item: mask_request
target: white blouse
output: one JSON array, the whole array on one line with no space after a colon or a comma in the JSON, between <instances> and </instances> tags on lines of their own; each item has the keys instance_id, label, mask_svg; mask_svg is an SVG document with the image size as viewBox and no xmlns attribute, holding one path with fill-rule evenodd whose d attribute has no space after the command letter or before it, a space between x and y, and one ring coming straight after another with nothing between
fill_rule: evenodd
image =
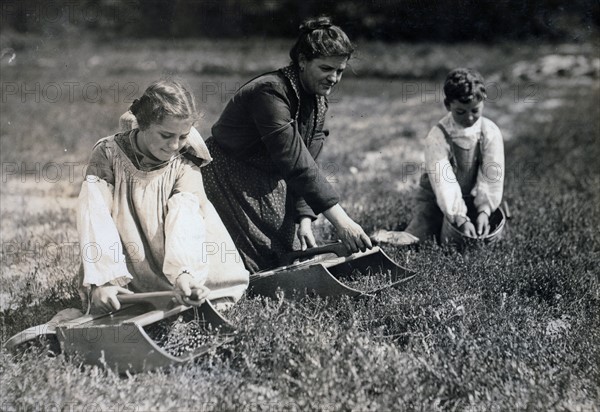
<instances>
[{"instance_id":1,"label":"white blouse","mask_svg":"<svg viewBox=\"0 0 600 412\"><path fill-rule=\"evenodd\" d=\"M498 127L489 119L482 117L471 127L465 128L457 124L449 112L439 123L444 127L450 136L453 143L465 149L472 148L481 138L481 164L478 169L476 183L470 193L474 198L474 202L477 212L485 212L488 216L498 208L502 200L505 171L504 153L502 136ZM442 131L437 127L433 127L426 138L425 165L431 185L436 196L437 204L451 223L461 223L467 220L467 209L460 186L450 163L451 150Z\"/></svg>"},{"instance_id":2,"label":"white blouse","mask_svg":"<svg viewBox=\"0 0 600 412\"><path fill-rule=\"evenodd\" d=\"M171 289L180 273L187 272L211 290L208 299L230 298L235 301L241 297L248 284L248 274L236 249L218 214L205 195L200 167L186 157L179 155L164 163L144 170L134 163L122 147L128 143L127 150L134 150L144 165L143 154L135 147L136 128L123 133L101 139L94 148L79 198L78 217L77 221L83 260L83 286L111 284L129 285L133 291L142 292Z\"/></svg>"}]
</instances>

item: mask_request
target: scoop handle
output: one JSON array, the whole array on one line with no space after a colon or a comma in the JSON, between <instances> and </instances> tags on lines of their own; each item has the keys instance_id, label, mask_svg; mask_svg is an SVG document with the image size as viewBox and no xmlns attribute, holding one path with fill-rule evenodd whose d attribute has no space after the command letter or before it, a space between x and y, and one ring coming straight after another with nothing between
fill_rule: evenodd
<instances>
[{"instance_id":1,"label":"scoop handle","mask_svg":"<svg viewBox=\"0 0 600 412\"><path fill-rule=\"evenodd\" d=\"M342 242L336 242L334 243L326 244L324 245L304 250L294 251L283 255L280 260L280 264L284 266L289 265L298 259L307 258L311 258L320 255L325 254L332 253L339 257L343 257L351 255L351 254Z\"/></svg>"},{"instance_id":2,"label":"scoop handle","mask_svg":"<svg viewBox=\"0 0 600 412\"><path fill-rule=\"evenodd\" d=\"M148 303L156 307L166 307L174 299L188 306L200 306L205 300L206 296L201 296L204 294L195 288L192 292L192 297L185 297L180 292L174 291L163 291L127 294L120 294L116 296L121 304Z\"/></svg>"}]
</instances>

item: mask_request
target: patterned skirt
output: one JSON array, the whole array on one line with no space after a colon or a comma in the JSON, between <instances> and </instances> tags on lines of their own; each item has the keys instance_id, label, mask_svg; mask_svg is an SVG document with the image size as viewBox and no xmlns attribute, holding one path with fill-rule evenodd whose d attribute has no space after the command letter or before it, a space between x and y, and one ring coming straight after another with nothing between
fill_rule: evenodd
<instances>
[{"instance_id":1,"label":"patterned skirt","mask_svg":"<svg viewBox=\"0 0 600 412\"><path fill-rule=\"evenodd\" d=\"M295 231L295 212L293 195L288 192L286 183L281 177L252 166L251 162L244 161L234 158L221 149L211 136L206 142L214 161L202 168L204 184L208 199L212 202L234 242L244 262L246 269L252 273L277 266L281 255L293 250Z\"/></svg>"}]
</instances>

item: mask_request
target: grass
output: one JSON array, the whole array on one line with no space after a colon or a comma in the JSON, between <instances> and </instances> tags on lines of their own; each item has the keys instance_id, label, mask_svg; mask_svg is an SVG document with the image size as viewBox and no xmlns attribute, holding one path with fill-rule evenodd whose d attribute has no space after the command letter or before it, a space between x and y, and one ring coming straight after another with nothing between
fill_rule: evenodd
<instances>
[{"instance_id":1,"label":"grass","mask_svg":"<svg viewBox=\"0 0 600 412\"><path fill-rule=\"evenodd\" d=\"M427 243L418 252L386 249L395 260L420 274L400 290L389 290L371 299L279 301L244 298L231 316L239 328L233 342L190 365L125 377L60 356L51 359L35 351L16 356L0 350L0 410L247 410L268 411L323 410L489 411L520 410L597 411L600 400L600 291L599 253L600 199L598 88L597 78L545 78L536 83L539 99L535 104L511 93L523 81L510 76L514 63L532 64L546 54L566 52L593 57L591 45L501 45L491 48L473 45L444 48L434 45L390 45L368 44L370 74L348 75L341 85L327 119L331 135L321 163L342 196L345 209L367 230L404 227L410 219L410 193L420 174L411 168L422 161L423 135L444 114L442 104L432 95L406 94L409 81L423 90L434 90L436 76L449 66L465 62L480 67L487 77L497 79L505 95L487 104L486 115L495 120L505 135L507 174L505 192L513 213L508 240L488 247L468 249L465 253ZM111 84L133 82L141 88L175 61L188 68L181 71L201 100L207 85L224 84L229 89L252 73L287 62L283 42L269 43L268 53L242 42L165 44L156 42L127 43L117 48L57 40L40 43L20 38L16 65L2 65L2 83L25 84L73 81L99 84L107 98L94 102L79 96L72 102L64 98L54 103L10 96L0 109L3 174L0 218L3 244L0 281L2 341L20 330L45 321L62 308L76 306L75 277L79 260L71 245L77 240L73 210L81 176L64 173L59 180L7 172L6 165L39 162L41 169L50 163L78 162L81 170L94 140L116 129L117 118L128 107L121 96L116 103L109 93ZM222 96L205 95L200 131L206 136L224 104ZM317 229L322 238L333 238L332 228L320 221ZM132 63L155 60L152 70Z\"/></svg>"}]
</instances>

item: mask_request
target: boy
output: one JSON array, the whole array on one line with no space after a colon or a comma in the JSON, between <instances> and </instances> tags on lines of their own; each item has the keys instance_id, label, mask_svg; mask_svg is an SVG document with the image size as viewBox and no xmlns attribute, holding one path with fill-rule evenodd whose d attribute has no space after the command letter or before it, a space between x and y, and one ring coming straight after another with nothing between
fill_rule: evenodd
<instances>
[{"instance_id":1,"label":"boy","mask_svg":"<svg viewBox=\"0 0 600 412\"><path fill-rule=\"evenodd\" d=\"M444 104L449 113L433 127L426 138L425 161L426 172L421 177L419 187L415 197L415 213L406 230L402 232L377 231L373 237L378 241L398 245L408 245L434 237L439 237L444 218L465 236L473 238L485 238L490 231L489 217L499 206L502 200L504 176L504 156L502 135L497 126L490 120L482 116L486 94L483 77L475 69L459 68L452 71L447 75L444 86Z\"/></svg>"}]
</instances>

